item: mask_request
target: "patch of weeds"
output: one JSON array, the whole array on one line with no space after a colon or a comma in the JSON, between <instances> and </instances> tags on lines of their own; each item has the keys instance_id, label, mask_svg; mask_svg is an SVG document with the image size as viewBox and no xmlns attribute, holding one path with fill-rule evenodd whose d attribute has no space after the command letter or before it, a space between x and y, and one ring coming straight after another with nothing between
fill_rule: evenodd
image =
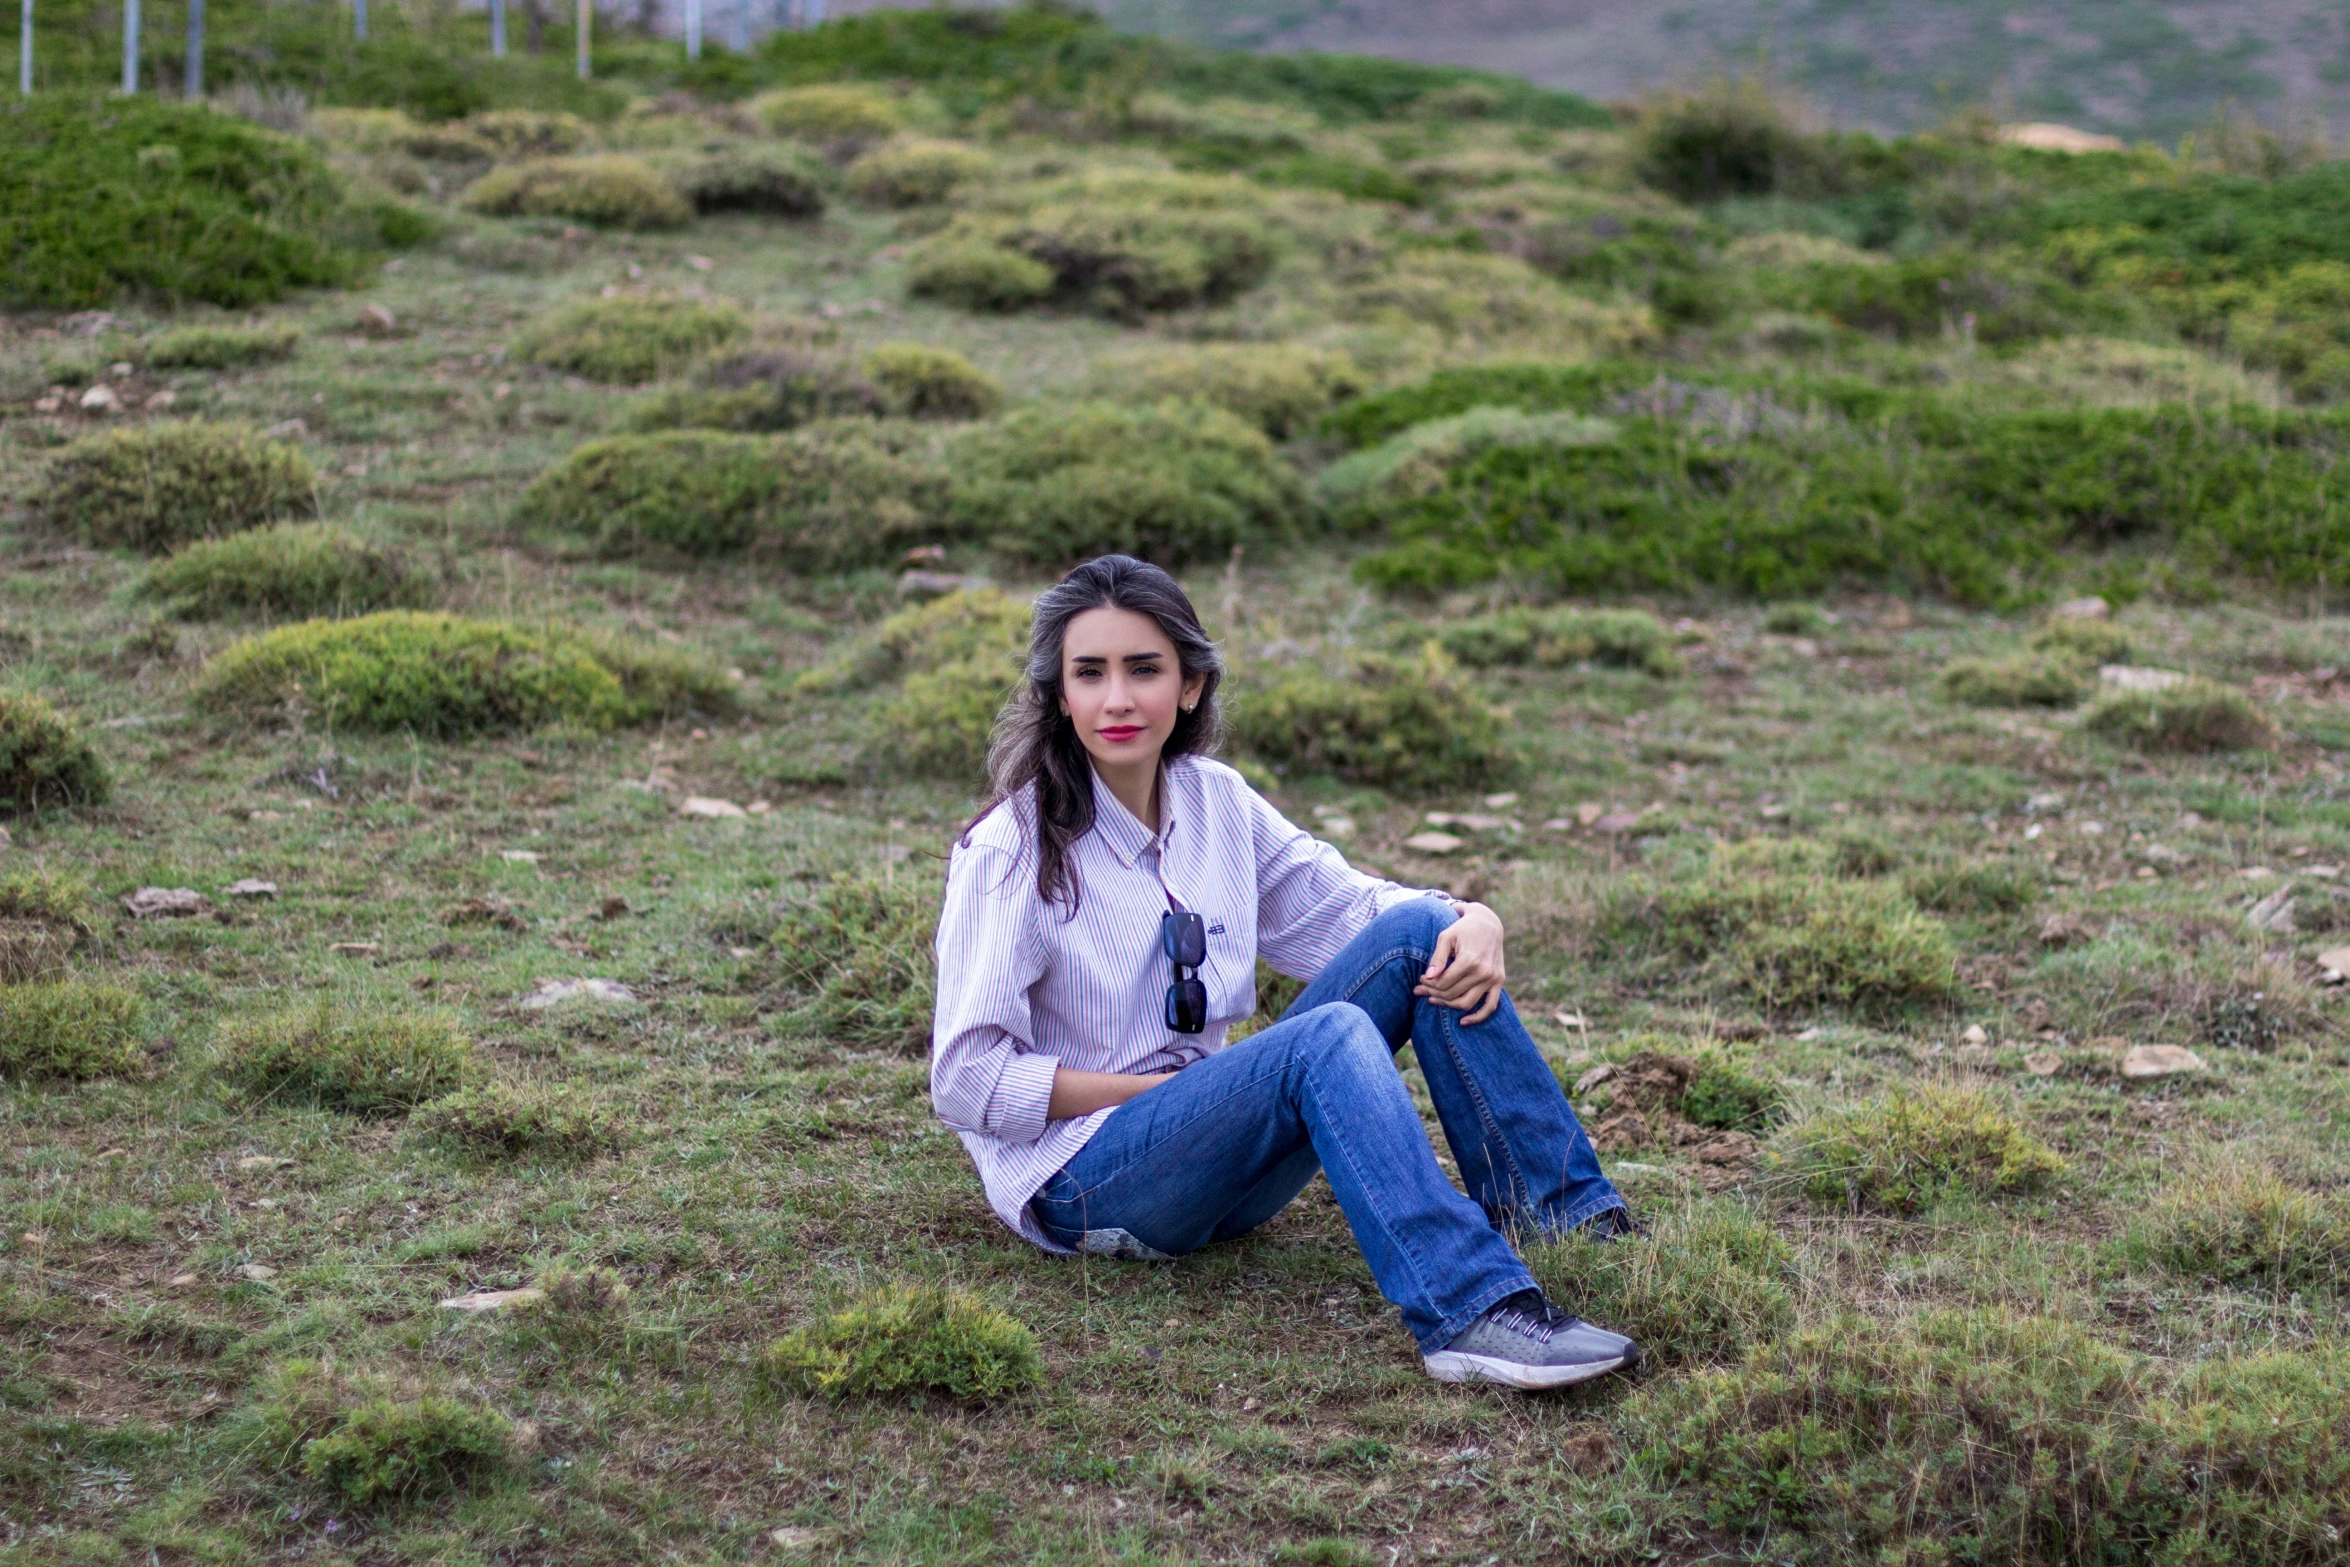
<instances>
[{"instance_id":1,"label":"patch of weeds","mask_svg":"<svg viewBox=\"0 0 2350 1567\"><path fill-rule=\"evenodd\" d=\"M132 992L113 986L66 980L0 985L0 1073L11 1079L83 1079L136 1074L145 1061L137 1030L141 1004Z\"/></svg>"},{"instance_id":2,"label":"patch of weeds","mask_svg":"<svg viewBox=\"0 0 2350 1567\"><path fill-rule=\"evenodd\" d=\"M824 172L819 164L799 150L783 147L752 148L735 146L699 156L681 167L673 176L674 189L699 213L744 212L785 219L813 219L825 210Z\"/></svg>"},{"instance_id":3,"label":"patch of weeds","mask_svg":"<svg viewBox=\"0 0 2350 1567\"><path fill-rule=\"evenodd\" d=\"M933 240L924 245L908 270L909 292L976 312L1010 313L1041 303L1053 295L1057 286L1054 270L1038 261L975 236Z\"/></svg>"},{"instance_id":4,"label":"patch of weeds","mask_svg":"<svg viewBox=\"0 0 2350 1567\"><path fill-rule=\"evenodd\" d=\"M566 218L601 227L637 231L671 230L685 226L695 208L642 159L622 154L539 159L495 168L467 187L461 201L469 210L492 215Z\"/></svg>"},{"instance_id":5,"label":"patch of weeds","mask_svg":"<svg viewBox=\"0 0 2350 1567\"><path fill-rule=\"evenodd\" d=\"M778 957L780 980L803 999L793 1020L819 1035L863 1048L882 1047L918 1055L929 1040L935 981L933 946L938 915L939 889L931 878L908 873L889 880L841 876L789 907L768 941Z\"/></svg>"},{"instance_id":6,"label":"patch of weeds","mask_svg":"<svg viewBox=\"0 0 2350 1567\"><path fill-rule=\"evenodd\" d=\"M993 658L975 658L909 673L895 692L874 705L870 717L871 744L876 755L928 776L978 781L984 769L988 744L998 715L1013 695L1018 674Z\"/></svg>"},{"instance_id":7,"label":"patch of weeds","mask_svg":"<svg viewBox=\"0 0 2350 1567\"><path fill-rule=\"evenodd\" d=\"M2161 690L2114 692L2093 703L2082 721L2085 729L2121 744L2155 753L2202 754L2263 748L2275 744L2279 735L2274 721L2243 691L2196 677Z\"/></svg>"},{"instance_id":8,"label":"patch of weeds","mask_svg":"<svg viewBox=\"0 0 2350 1567\"><path fill-rule=\"evenodd\" d=\"M0 687L0 814L20 814L63 807L101 804L111 796L111 775L79 728L39 696Z\"/></svg>"},{"instance_id":9,"label":"patch of weeds","mask_svg":"<svg viewBox=\"0 0 2350 1567\"><path fill-rule=\"evenodd\" d=\"M1704 1200L1645 1212L1649 1236L1604 1244L1578 1233L1527 1249L1527 1261L1552 1297L1585 1318L1635 1338L1647 1359L1666 1366L1732 1361L1752 1345L1776 1339L1794 1326L1796 1272L1791 1248L1757 1215L1735 1202Z\"/></svg>"},{"instance_id":10,"label":"patch of weeds","mask_svg":"<svg viewBox=\"0 0 2350 1567\"><path fill-rule=\"evenodd\" d=\"M784 1336L769 1347L760 1360L761 1377L776 1388L834 1399L932 1392L967 1403L998 1399L1032 1386L1041 1378L1044 1366L1029 1328L967 1294L934 1286L891 1286L869 1295L853 1307Z\"/></svg>"},{"instance_id":11,"label":"patch of weeds","mask_svg":"<svg viewBox=\"0 0 2350 1567\"><path fill-rule=\"evenodd\" d=\"M497 1083L458 1091L417 1105L410 1113L409 1124L424 1141L482 1160L587 1159L617 1148L625 1142L627 1128L618 1113L583 1094L565 1089L521 1089Z\"/></svg>"},{"instance_id":12,"label":"patch of weeds","mask_svg":"<svg viewBox=\"0 0 2350 1567\"><path fill-rule=\"evenodd\" d=\"M761 95L748 104L750 111L774 134L822 142L890 136L905 127L904 111L897 99L881 87L859 83L826 83L775 90Z\"/></svg>"},{"instance_id":13,"label":"patch of weeds","mask_svg":"<svg viewBox=\"0 0 2350 1567\"><path fill-rule=\"evenodd\" d=\"M218 370L282 361L295 355L304 334L295 323L281 322L249 326L206 325L178 328L151 342L144 357L150 367Z\"/></svg>"},{"instance_id":14,"label":"patch of weeds","mask_svg":"<svg viewBox=\"0 0 2350 1567\"><path fill-rule=\"evenodd\" d=\"M985 152L962 141L907 136L861 154L844 171L848 189L860 202L887 207L909 207L943 201L963 187L986 177L993 165Z\"/></svg>"},{"instance_id":15,"label":"patch of weeds","mask_svg":"<svg viewBox=\"0 0 2350 1567\"><path fill-rule=\"evenodd\" d=\"M514 345L520 358L608 383L639 384L682 368L689 362L742 338L750 326L742 310L730 304L655 297L623 297L580 301L528 327Z\"/></svg>"},{"instance_id":16,"label":"patch of weeds","mask_svg":"<svg viewBox=\"0 0 2350 1567\"><path fill-rule=\"evenodd\" d=\"M2092 667L2126 661L2132 651L2132 640L2123 629L2106 620L2065 618L2052 620L2035 630L2028 639L2028 646L2034 652L2053 658L2069 658L2082 665Z\"/></svg>"},{"instance_id":17,"label":"patch of weeds","mask_svg":"<svg viewBox=\"0 0 2350 1567\"><path fill-rule=\"evenodd\" d=\"M1130 349L1103 358L1091 373L1090 386L1096 395L1137 402L1200 401L1220 407L1258 427L1273 440L1285 440L1311 426L1339 404L1361 393L1366 381L1353 358L1341 351L1284 343L1172 345Z\"/></svg>"},{"instance_id":18,"label":"patch of weeds","mask_svg":"<svg viewBox=\"0 0 2350 1567\"><path fill-rule=\"evenodd\" d=\"M317 474L297 446L267 438L246 426L202 421L152 423L96 432L75 439L54 459L37 505L50 522L97 546L159 552L189 540L219 536L316 509Z\"/></svg>"},{"instance_id":19,"label":"patch of weeds","mask_svg":"<svg viewBox=\"0 0 2350 1567\"><path fill-rule=\"evenodd\" d=\"M1903 887L1920 907L1939 914L1980 916L2017 913L2041 897L2040 878L2024 867L2008 862L1968 861L1916 868L1903 877Z\"/></svg>"},{"instance_id":20,"label":"patch of weeds","mask_svg":"<svg viewBox=\"0 0 2350 1567\"><path fill-rule=\"evenodd\" d=\"M2072 707L2088 697L2093 687L2092 672L2073 657L2032 654L2002 659L1960 659L1944 667L1937 680L1941 694L1950 701L1979 707Z\"/></svg>"},{"instance_id":21,"label":"patch of weeds","mask_svg":"<svg viewBox=\"0 0 2350 1567\"><path fill-rule=\"evenodd\" d=\"M1276 1546L1270 1559L1278 1567L1377 1567L1380 1558L1364 1546L1340 1538L1325 1537L1301 1542L1283 1542Z\"/></svg>"},{"instance_id":22,"label":"patch of weeds","mask_svg":"<svg viewBox=\"0 0 2350 1567\"><path fill-rule=\"evenodd\" d=\"M1240 751L1288 775L1325 772L1373 785L1423 793L1493 781L1512 770L1516 758L1506 739L1510 716L1474 691L1441 648L1431 643L1412 659L1360 654L1341 675L1311 666L1257 668L1236 684L1230 721Z\"/></svg>"},{"instance_id":23,"label":"patch of weeds","mask_svg":"<svg viewBox=\"0 0 2350 1567\"><path fill-rule=\"evenodd\" d=\"M80 946L97 938L100 926L86 885L60 872L34 867L0 872L0 983L11 984L59 976L65 969L69 956Z\"/></svg>"},{"instance_id":24,"label":"patch of weeds","mask_svg":"<svg viewBox=\"0 0 2350 1567\"><path fill-rule=\"evenodd\" d=\"M868 376L829 354L793 349L740 352L704 365L694 376L693 386L656 393L632 409L629 422L631 430L714 429L751 433L770 433L793 429L824 418L884 415L890 408L882 390Z\"/></svg>"},{"instance_id":25,"label":"patch of weeds","mask_svg":"<svg viewBox=\"0 0 2350 1567\"><path fill-rule=\"evenodd\" d=\"M2269 1167L2242 1155L2218 1154L2201 1160L2165 1184L2132 1228L2133 1248L2186 1277L2255 1284L2272 1289L2336 1288L2350 1278L2350 1219L2339 1202L2288 1186Z\"/></svg>"},{"instance_id":26,"label":"patch of weeds","mask_svg":"<svg viewBox=\"0 0 2350 1567\"><path fill-rule=\"evenodd\" d=\"M1440 636L1446 650L1461 661L1474 666L1531 665L1550 667L1588 663L1633 669L1666 678L1681 671L1671 632L1654 615L1638 610L1560 608L1548 610L1514 609L1477 617L1448 626Z\"/></svg>"},{"instance_id":27,"label":"patch of weeds","mask_svg":"<svg viewBox=\"0 0 2350 1567\"><path fill-rule=\"evenodd\" d=\"M1680 1114L1695 1125L1722 1130L1758 1131L1773 1119L1784 1104L1784 1094L1776 1083L1751 1071L1744 1062L1716 1051L1702 1051L1694 1058L1697 1069L1680 1098Z\"/></svg>"},{"instance_id":28,"label":"patch of weeds","mask_svg":"<svg viewBox=\"0 0 2350 1567\"><path fill-rule=\"evenodd\" d=\"M1906 1214L1951 1195L2004 1196L2038 1189L2067 1168L2065 1161L2009 1107L1981 1089L1931 1084L1895 1090L1849 1107L1817 1113L1788 1128L1779 1141L1779 1157L1811 1196L1841 1202L1857 1202Z\"/></svg>"},{"instance_id":29,"label":"patch of weeds","mask_svg":"<svg viewBox=\"0 0 2350 1567\"><path fill-rule=\"evenodd\" d=\"M431 596L431 584L411 567L403 552L365 540L343 528L320 523L284 523L186 544L147 571L137 589L140 598L163 601L180 619L210 619L253 613L282 617L331 616L422 603Z\"/></svg>"},{"instance_id":30,"label":"patch of weeds","mask_svg":"<svg viewBox=\"0 0 2350 1567\"><path fill-rule=\"evenodd\" d=\"M245 1331L235 1323L194 1313L169 1302L154 1302L142 1306L127 1315L122 1328L123 1336L133 1343L156 1346L185 1357L208 1360L219 1359L242 1347L248 1339Z\"/></svg>"},{"instance_id":31,"label":"patch of weeds","mask_svg":"<svg viewBox=\"0 0 2350 1567\"><path fill-rule=\"evenodd\" d=\"M472 1042L449 1015L337 1007L324 1003L224 1022L214 1064L220 1077L250 1099L314 1103L354 1114L393 1115L466 1087L484 1071Z\"/></svg>"},{"instance_id":32,"label":"patch of weeds","mask_svg":"<svg viewBox=\"0 0 2350 1567\"><path fill-rule=\"evenodd\" d=\"M1255 189L1236 181L1163 175L1152 190L1133 184L1123 192L1100 185L1070 189L1066 199L1041 201L1015 219L965 213L916 252L908 273L910 291L969 308L1007 309L1049 301L1125 321L1148 313L1227 302L1265 279L1277 256ZM996 285L1041 274L1043 289L1002 290ZM1015 273L989 253L1028 266Z\"/></svg>"},{"instance_id":33,"label":"patch of weeds","mask_svg":"<svg viewBox=\"0 0 2350 1567\"><path fill-rule=\"evenodd\" d=\"M865 372L887 397L893 412L916 419L964 420L983 419L995 413L1004 399L1000 384L957 352L916 343L887 343L870 352L864 363Z\"/></svg>"},{"instance_id":34,"label":"patch of weeds","mask_svg":"<svg viewBox=\"0 0 2350 1567\"><path fill-rule=\"evenodd\" d=\"M306 1442L301 1451L301 1470L344 1502L357 1506L431 1498L471 1488L506 1471L515 1449L513 1424L491 1409L451 1397L427 1394L411 1398L375 1397L346 1410L332 1431Z\"/></svg>"},{"instance_id":35,"label":"patch of weeds","mask_svg":"<svg viewBox=\"0 0 2350 1567\"><path fill-rule=\"evenodd\" d=\"M1768 606L1762 620L1763 630L1774 634L1792 636L1821 636L1833 627L1833 622L1825 610L1815 604L1802 601L1785 601Z\"/></svg>"}]
</instances>

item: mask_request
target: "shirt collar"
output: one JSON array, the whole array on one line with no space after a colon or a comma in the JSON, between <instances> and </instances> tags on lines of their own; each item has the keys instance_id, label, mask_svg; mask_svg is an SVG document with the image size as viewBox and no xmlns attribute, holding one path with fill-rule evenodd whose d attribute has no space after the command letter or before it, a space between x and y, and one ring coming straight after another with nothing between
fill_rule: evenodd
<instances>
[{"instance_id":1,"label":"shirt collar","mask_svg":"<svg viewBox=\"0 0 2350 1567\"><path fill-rule=\"evenodd\" d=\"M1161 831L1155 836L1132 814L1091 766L1095 807L1094 830L1127 868L1132 869L1142 854L1154 848L1164 849L1165 841L1176 825L1175 791L1171 785L1171 769L1161 767L1160 794Z\"/></svg>"}]
</instances>

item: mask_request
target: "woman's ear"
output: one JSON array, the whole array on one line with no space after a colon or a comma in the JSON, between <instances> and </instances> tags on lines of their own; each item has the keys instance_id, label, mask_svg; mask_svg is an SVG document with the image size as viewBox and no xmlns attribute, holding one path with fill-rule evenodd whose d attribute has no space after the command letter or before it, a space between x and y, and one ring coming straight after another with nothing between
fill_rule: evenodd
<instances>
[{"instance_id":1,"label":"woman's ear","mask_svg":"<svg viewBox=\"0 0 2350 1567\"><path fill-rule=\"evenodd\" d=\"M1193 675L1186 679L1182 687L1179 705L1183 712L1188 713L1194 710L1201 699L1206 681L1205 672Z\"/></svg>"}]
</instances>

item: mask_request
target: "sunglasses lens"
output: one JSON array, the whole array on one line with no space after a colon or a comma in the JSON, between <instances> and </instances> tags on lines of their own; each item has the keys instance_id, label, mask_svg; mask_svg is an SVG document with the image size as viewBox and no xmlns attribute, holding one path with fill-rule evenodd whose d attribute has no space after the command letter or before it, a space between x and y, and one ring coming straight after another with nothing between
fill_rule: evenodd
<instances>
[{"instance_id":1,"label":"sunglasses lens","mask_svg":"<svg viewBox=\"0 0 2350 1567\"><path fill-rule=\"evenodd\" d=\"M1197 968L1203 965L1205 957L1205 925L1203 916L1195 912L1169 912L1162 921L1162 944L1165 954L1172 962L1185 967Z\"/></svg>"},{"instance_id":2,"label":"sunglasses lens","mask_svg":"<svg viewBox=\"0 0 2350 1567\"><path fill-rule=\"evenodd\" d=\"M1166 1025L1177 1033L1194 1034L1204 1031L1207 1018L1207 996L1204 983L1196 979L1178 980L1169 987L1166 996Z\"/></svg>"}]
</instances>

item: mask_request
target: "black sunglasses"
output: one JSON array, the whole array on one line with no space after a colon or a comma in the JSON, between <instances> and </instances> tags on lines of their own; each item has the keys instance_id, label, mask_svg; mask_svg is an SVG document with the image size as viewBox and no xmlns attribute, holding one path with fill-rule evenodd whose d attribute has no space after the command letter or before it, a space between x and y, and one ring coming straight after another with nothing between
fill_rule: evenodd
<instances>
[{"instance_id":1,"label":"black sunglasses","mask_svg":"<svg viewBox=\"0 0 2350 1567\"><path fill-rule=\"evenodd\" d=\"M1203 1033L1207 1022L1207 991L1197 972L1204 963L1206 930L1203 916L1196 912L1170 911L1162 918L1161 945L1175 972L1165 998L1165 1024L1173 1031L1185 1034Z\"/></svg>"}]
</instances>

